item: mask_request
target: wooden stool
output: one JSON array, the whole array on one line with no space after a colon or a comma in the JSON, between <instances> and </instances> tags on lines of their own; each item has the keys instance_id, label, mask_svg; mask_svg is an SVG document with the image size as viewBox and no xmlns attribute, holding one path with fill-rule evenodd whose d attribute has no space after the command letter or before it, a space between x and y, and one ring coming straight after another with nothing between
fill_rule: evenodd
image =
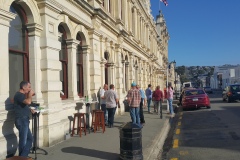
<instances>
[{"instance_id":1,"label":"wooden stool","mask_svg":"<svg viewBox=\"0 0 240 160\"><path fill-rule=\"evenodd\" d=\"M95 126L95 122L96 118L95 114L97 111L101 111L102 110L94 109L96 110L92 110L92 126L91 124L92 127Z\"/></svg>"},{"instance_id":2,"label":"wooden stool","mask_svg":"<svg viewBox=\"0 0 240 160\"><path fill-rule=\"evenodd\" d=\"M98 110L95 112L95 118L94 129L94 133L98 130L99 130L101 126L103 133L105 132L105 124L104 111Z\"/></svg>"},{"instance_id":3,"label":"wooden stool","mask_svg":"<svg viewBox=\"0 0 240 160\"><path fill-rule=\"evenodd\" d=\"M6 159L4 160L32 160L32 158L28 157L29 158L25 157L18 156L14 156Z\"/></svg>"},{"instance_id":4,"label":"wooden stool","mask_svg":"<svg viewBox=\"0 0 240 160\"><path fill-rule=\"evenodd\" d=\"M85 136L86 134L86 126L85 117L85 113L75 113L74 116L72 131L71 137L72 135L73 137L74 131L75 130L77 130L77 135L78 133L81 138L82 130L85 132ZM77 122L77 126L75 129L75 123L76 119L78 119L77 121L78 123ZM83 126L82 125L83 122ZM83 118L83 121L82 120Z\"/></svg>"}]
</instances>

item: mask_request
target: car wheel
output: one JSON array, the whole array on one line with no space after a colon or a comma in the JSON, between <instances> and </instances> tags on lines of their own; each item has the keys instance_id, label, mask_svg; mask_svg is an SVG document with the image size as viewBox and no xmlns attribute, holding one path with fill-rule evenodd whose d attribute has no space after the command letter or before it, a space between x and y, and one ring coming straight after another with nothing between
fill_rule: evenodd
<instances>
[{"instance_id":1,"label":"car wheel","mask_svg":"<svg viewBox=\"0 0 240 160\"><path fill-rule=\"evenodd\" d=\"M207 105L207 109L210 109L212 107L208 106Z\"/></svg>"}]
</instances>

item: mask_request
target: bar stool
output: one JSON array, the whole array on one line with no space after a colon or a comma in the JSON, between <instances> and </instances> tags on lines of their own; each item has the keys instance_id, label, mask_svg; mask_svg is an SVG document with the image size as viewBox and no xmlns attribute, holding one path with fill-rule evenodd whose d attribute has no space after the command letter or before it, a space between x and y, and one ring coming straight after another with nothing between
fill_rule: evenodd
<instances>
[{"instance_id":1,"label":"bar stool","mask_svg":"<svg viewBox=\"0 0 240 160\"><path fill-rule=\"evenodd\" d=\"M30 157L26 158L28 157L15 156L11 157L4 160L32 160L32 158Z\"/></svg>"},{"instance_id":2,"label":"bar stool","mask_svg":"<svg viewBox=\"0 0 240 160\"><path fill-rule=\"evenodd\" d=\"M95 126L96 115L95 117L96 114L96 111L101 111L97 109L93 109L95 110L92 110L92 126L91 124L92 127Z\"/></svg>"},{"instance_id":3,"label":"bar stool","mask_svg":"<svg viewBox=\"0 0 240 160\"><path fill-rule=\"evenodd\" d=\"M74 130L77 130L77 135L78 133L81 138L82 130L85 132L85 136L86 134L86 126L85 117L85 113L74 113L74 118L73 123L72 132L71 136L73 136L74 132ZM75 122L77 118L77 126L75 129ZM82 125L83 122L83 127Z\"/></svg>"},{"instance_id":4,"label":"bar stool","mask_svg":"<svg viewBox=\"0 0 240 160\"><path fill-rule=\"evenodd\" d=\"M96 111L95 112L95 116L94 129L94 133L98 130L99 130L101 126L103 133L105 132L105 124L104 111L98 110Z\"/></svg>"}]
</instances>

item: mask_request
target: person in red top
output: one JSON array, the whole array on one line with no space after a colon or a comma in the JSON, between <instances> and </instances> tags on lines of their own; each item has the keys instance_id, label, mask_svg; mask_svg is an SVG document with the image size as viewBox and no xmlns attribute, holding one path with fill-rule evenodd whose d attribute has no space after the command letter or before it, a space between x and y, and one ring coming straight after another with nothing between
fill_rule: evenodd
<instances>
[{"instance_id":1,"label":"person in red top","mask_svg":"<svg viewBox=\"0 0 240 160\"><path fill-rule=\"evenodd\" d=\"M160 86L157 86L156 89L153 94L153 98L155 102L155 107L157 108L153 108L157 110L158 115L160 115L161 120L162 118L162 107L163 97L163 93L160 89Z\"/></svg>"}]
</instances>

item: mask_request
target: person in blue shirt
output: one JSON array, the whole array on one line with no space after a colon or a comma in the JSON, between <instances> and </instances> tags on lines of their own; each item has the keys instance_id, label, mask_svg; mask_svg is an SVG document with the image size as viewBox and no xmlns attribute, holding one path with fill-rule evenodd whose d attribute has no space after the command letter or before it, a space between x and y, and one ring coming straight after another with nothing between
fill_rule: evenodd
<instances>
[{"instance_id":1,"label":"person in blue shirt","mask_svg":"<svg viewBox=\"0 0 240 160\"><path fill-rule=\"evenodd\" d=\"M34 92L31 88L31 86L30 82L24 81L23 80L20 84L20 90L17 92L16 93L14 97L14 101L15 121L15 125L19 132L19 156L26 157L28 157L28 155L32 146L33 139L32 134L29 128L30 118L30 113L35 113L35 111L30 109L29 106L32 102L32 95L33 97L35 93Z\"/></svg>"},{"instance_id":2,"label":"person in blue shirt","mask_svg":"<svg viewBox=\"0 0 240 160\"><path fill-rule=\"evenodd\" d=\"M147 89L145 91L147 100L148 108L148 113L152 113L150 110L150 106L152 99L152 93L151 86L152 88L151 84L149 84Z\"/></svg>"},{"instance_id":3,"label":"person in blue shirt","mask_svg":"<svg viewBox=\"0 0 240 160\"><path fill-rule=\"evenodd\" d=\"M139 111L140 115L140 122L143 126L145 123L145 121L143 111L143 105L145 109L146 105L146 97L144 92L141 88L140 85L136 85L138 86L136 87L139 91L141 96L140 109L140 113Z\"/></svg>"}]
</instances>

